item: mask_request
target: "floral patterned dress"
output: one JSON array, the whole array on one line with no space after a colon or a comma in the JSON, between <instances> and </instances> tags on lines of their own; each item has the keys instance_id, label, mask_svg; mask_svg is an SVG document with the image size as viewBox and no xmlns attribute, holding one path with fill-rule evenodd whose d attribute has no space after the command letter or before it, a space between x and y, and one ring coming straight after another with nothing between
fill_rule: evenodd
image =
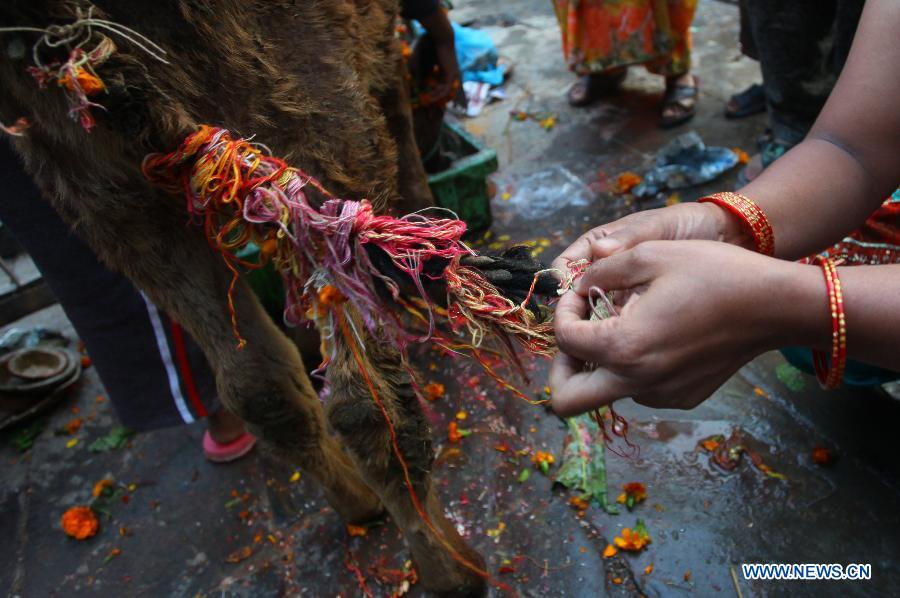
<instances>
[{"instance_id":1,"label":"floral patterned dress","mask_svg":"<svg viewBox=\"0 0 900 598\"><path fill-rule=\"evenodd\" d=\"M599 73L613 69L642 63L653 73L668 76L685 74L690 70L691 24L698 0L553 0L561 31L563 51L570 69L579 74Z\"/></svg>"}]
</instances>

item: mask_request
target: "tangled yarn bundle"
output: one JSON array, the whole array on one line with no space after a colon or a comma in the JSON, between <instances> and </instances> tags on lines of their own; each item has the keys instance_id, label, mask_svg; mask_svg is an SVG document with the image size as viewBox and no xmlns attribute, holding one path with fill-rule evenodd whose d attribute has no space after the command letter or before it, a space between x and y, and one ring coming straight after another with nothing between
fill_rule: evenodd
<instances>
[{"instance_id":1,"label":"tangled yarn bundle","mask_svg":"<svg viewBox=\"0 0 900 598\"><path fill-rule=\"evenodd\" d=\"M142 168L148 179L186 198L188 213L202 222L211 245L220 252L234 275L228 297L235 333L242 347L231 295L240 268L258 268L271 261L284 280L286 291L285 322L292 326L313 319L326 334L337 330L334 312L352 304L368 331L380 338L388 338L403 352L410 342L427 339L477 351L484 338L495 335L514 340L530 352L548 356L554 347L552 324L540 321L526 306L532 293L521 303L511 301L475 269L461 264L459 259L474 253L460 240L467 227L458 219L430 218L418 212L401 218L375 214L370 202L335 199L317 180L268 153L264 146L231 136L227 130L203 125L173 153L147 155ZM412 333L376 290L379 285L422 326ZM402 284L375 266L367 247L381 253L392 267L407 277L409 285ZM260 262L251 264L237 257L238 251L252 241L260 248ZM443 281L447 300L438 306L426 290L427 283ZM467 339L461 344L452 342L437 330L438 323ZM353 333L361 342L360 331L354 329Z\"/></svg>"}]
</instances>

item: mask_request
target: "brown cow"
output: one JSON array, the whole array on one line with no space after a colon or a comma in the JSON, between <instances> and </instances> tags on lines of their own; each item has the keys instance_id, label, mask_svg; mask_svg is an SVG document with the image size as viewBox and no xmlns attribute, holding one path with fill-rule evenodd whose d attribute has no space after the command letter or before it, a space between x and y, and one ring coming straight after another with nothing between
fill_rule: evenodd
<instances>
[{"instance_id":1,"label":"brown cow","mask_svg":"<svg viewBox=\"0 0 900 598\"><path fill-rule=\"evenodd\" d=\"M390 449L385 423L347 350L339 354L328 369L332 390L325 414L305 372L298 349L275 327L245 283L238 284L234 297L239 328L248 344L237 351L226 301L230 275L219 255L211 250L199 227L185 227L184 202L149 184L141 173L141 162L148 153L172 150L201 123L223 126L245 137L254 135L276 155L316 177L340 197L369 198L377 209L407 212L432 203L412 134L399 49L394 37L397 0L93 0L5 0L0 8L0 78L0 118L5 124L27 116L32 126L13 142L45 197L111 268L122 272L195 337L216 373L219 398L272 450L320 482L330 503L346 521L365 521L387 510L404 533L424 587L441 595L472 595L484 592L484 579L460 563L460 557L481 567L482 559L468 547L445 518L431 482L432 447L428 429L395 349L368 340L365 356L379 392L391 413L415 488L444 542L439 540L414 509ZM26 69L34 63L31 49L43 34L25 29L71 24L86 14L133 29L165 49L165 63L123 37L106 32L118 48L97 70L106 87L93 113L97 123L89 133L70 116L65 90L53 81L42 90ZM67 60L67 48L42 46L38 59L44 63ZM340 443L328 433L328 425L340 435Z\"/></svg>"}]
</instances>

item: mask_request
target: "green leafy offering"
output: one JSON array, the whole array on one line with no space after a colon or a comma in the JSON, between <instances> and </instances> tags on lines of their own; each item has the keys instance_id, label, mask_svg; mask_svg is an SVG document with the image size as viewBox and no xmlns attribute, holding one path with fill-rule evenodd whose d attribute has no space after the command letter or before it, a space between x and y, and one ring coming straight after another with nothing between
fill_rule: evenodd
<instances>
[{"instance_id":1,"label":"green leafy offering","mask_svg":"<svg viewBox=\"0 0 900 598\"><path fill-rule=\"evenodd\" d=\"M21 452L25 452L33 446L35 440L44 429L44 425L43 421L35 421L30 424L19 428L10 439L10 444Z\"/></svg>"},{"instance_id":2,"label":"green leafy offering","mask_svg":"<svg viewBox=\"0 0 900 598\"><path fill-rule=\"evenodd\" d=\"M108 451L120 448L126 444L128 437L133 433L123 426L114 426L106 436L101 437L96 440L89 446L89 450L93 452L101 452Z\"/></svg>"},{"instance_id":3,"label":"green leafy offering","mask_svg":"<svg viewBox=\"0 0 900 598\"><path fill-rule=\"evenodd\" d=\"M802 372L787 362L779 364L776 368L776 375L782 383L786 385L788 389L794 392L798 392L804 389L806 381Z\"/></svg>"},{"instance_id":4,"label":"green leafy offering","mask_svg":"<svg viewBox=\"0 0 900 598\"><path fill-rule=\"evenodd\" d=\"M565 420L570 431L563 453L562 464L556 476L556 483L580 492L582 499L593 501L610 513L617 514L619 510L608 500L608 494L605 465L605 451L602 441L597 440L599 429L594 421L587 414Z\"/></svg>"},{"instance_id":5,"label":"green leafy offering","mask_svg":"<svg viewBox=\"0 0 900 598\"><path fill-rule=\"evenodd\" d=\"M523 483L529 479L530 477L531 470L527 468L526 468L521 471L521 472L518 478L518 483Z\"/></svg>"}]
</instances>

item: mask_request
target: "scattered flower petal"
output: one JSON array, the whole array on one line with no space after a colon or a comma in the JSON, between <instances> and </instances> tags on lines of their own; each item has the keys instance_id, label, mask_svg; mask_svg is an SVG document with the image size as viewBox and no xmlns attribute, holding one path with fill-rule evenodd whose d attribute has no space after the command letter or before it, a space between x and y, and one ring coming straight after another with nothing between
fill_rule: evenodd
<instances>
[{"instance_id":1,"label":"scattered flower petal","mask_svg":"<svg viewBox=\"0 0 900 598\"><path fill-rule=\"evenodd\" d=\"M114 484L111 479L102 479L95 484L92 490L92 495L95 497L99 497L110 492Z\"/></svg>"},{"instance_id":2,"label":"scattered flower petal","mask_svg":"<svg viewBox=\"0 0 900 598\"><path fill-rule=\"evenodd\" d=\"M253 555L253 550L251 546L246 546L233 552L227 556L225 560L227 563L236 564L248 558Z\"/></svg>"},{"instance_id":3,"label":"scattered flower petal","mask_svg":"<svg viewBox=\"0 0 900 598\"><path fill-rule=\"evenodd\" d=\"M812 454L812 459L814 463L818 465L829 466L834 462L834 456L829 449L821 445L814 447Z\"/></svg>"}]
</instances>

